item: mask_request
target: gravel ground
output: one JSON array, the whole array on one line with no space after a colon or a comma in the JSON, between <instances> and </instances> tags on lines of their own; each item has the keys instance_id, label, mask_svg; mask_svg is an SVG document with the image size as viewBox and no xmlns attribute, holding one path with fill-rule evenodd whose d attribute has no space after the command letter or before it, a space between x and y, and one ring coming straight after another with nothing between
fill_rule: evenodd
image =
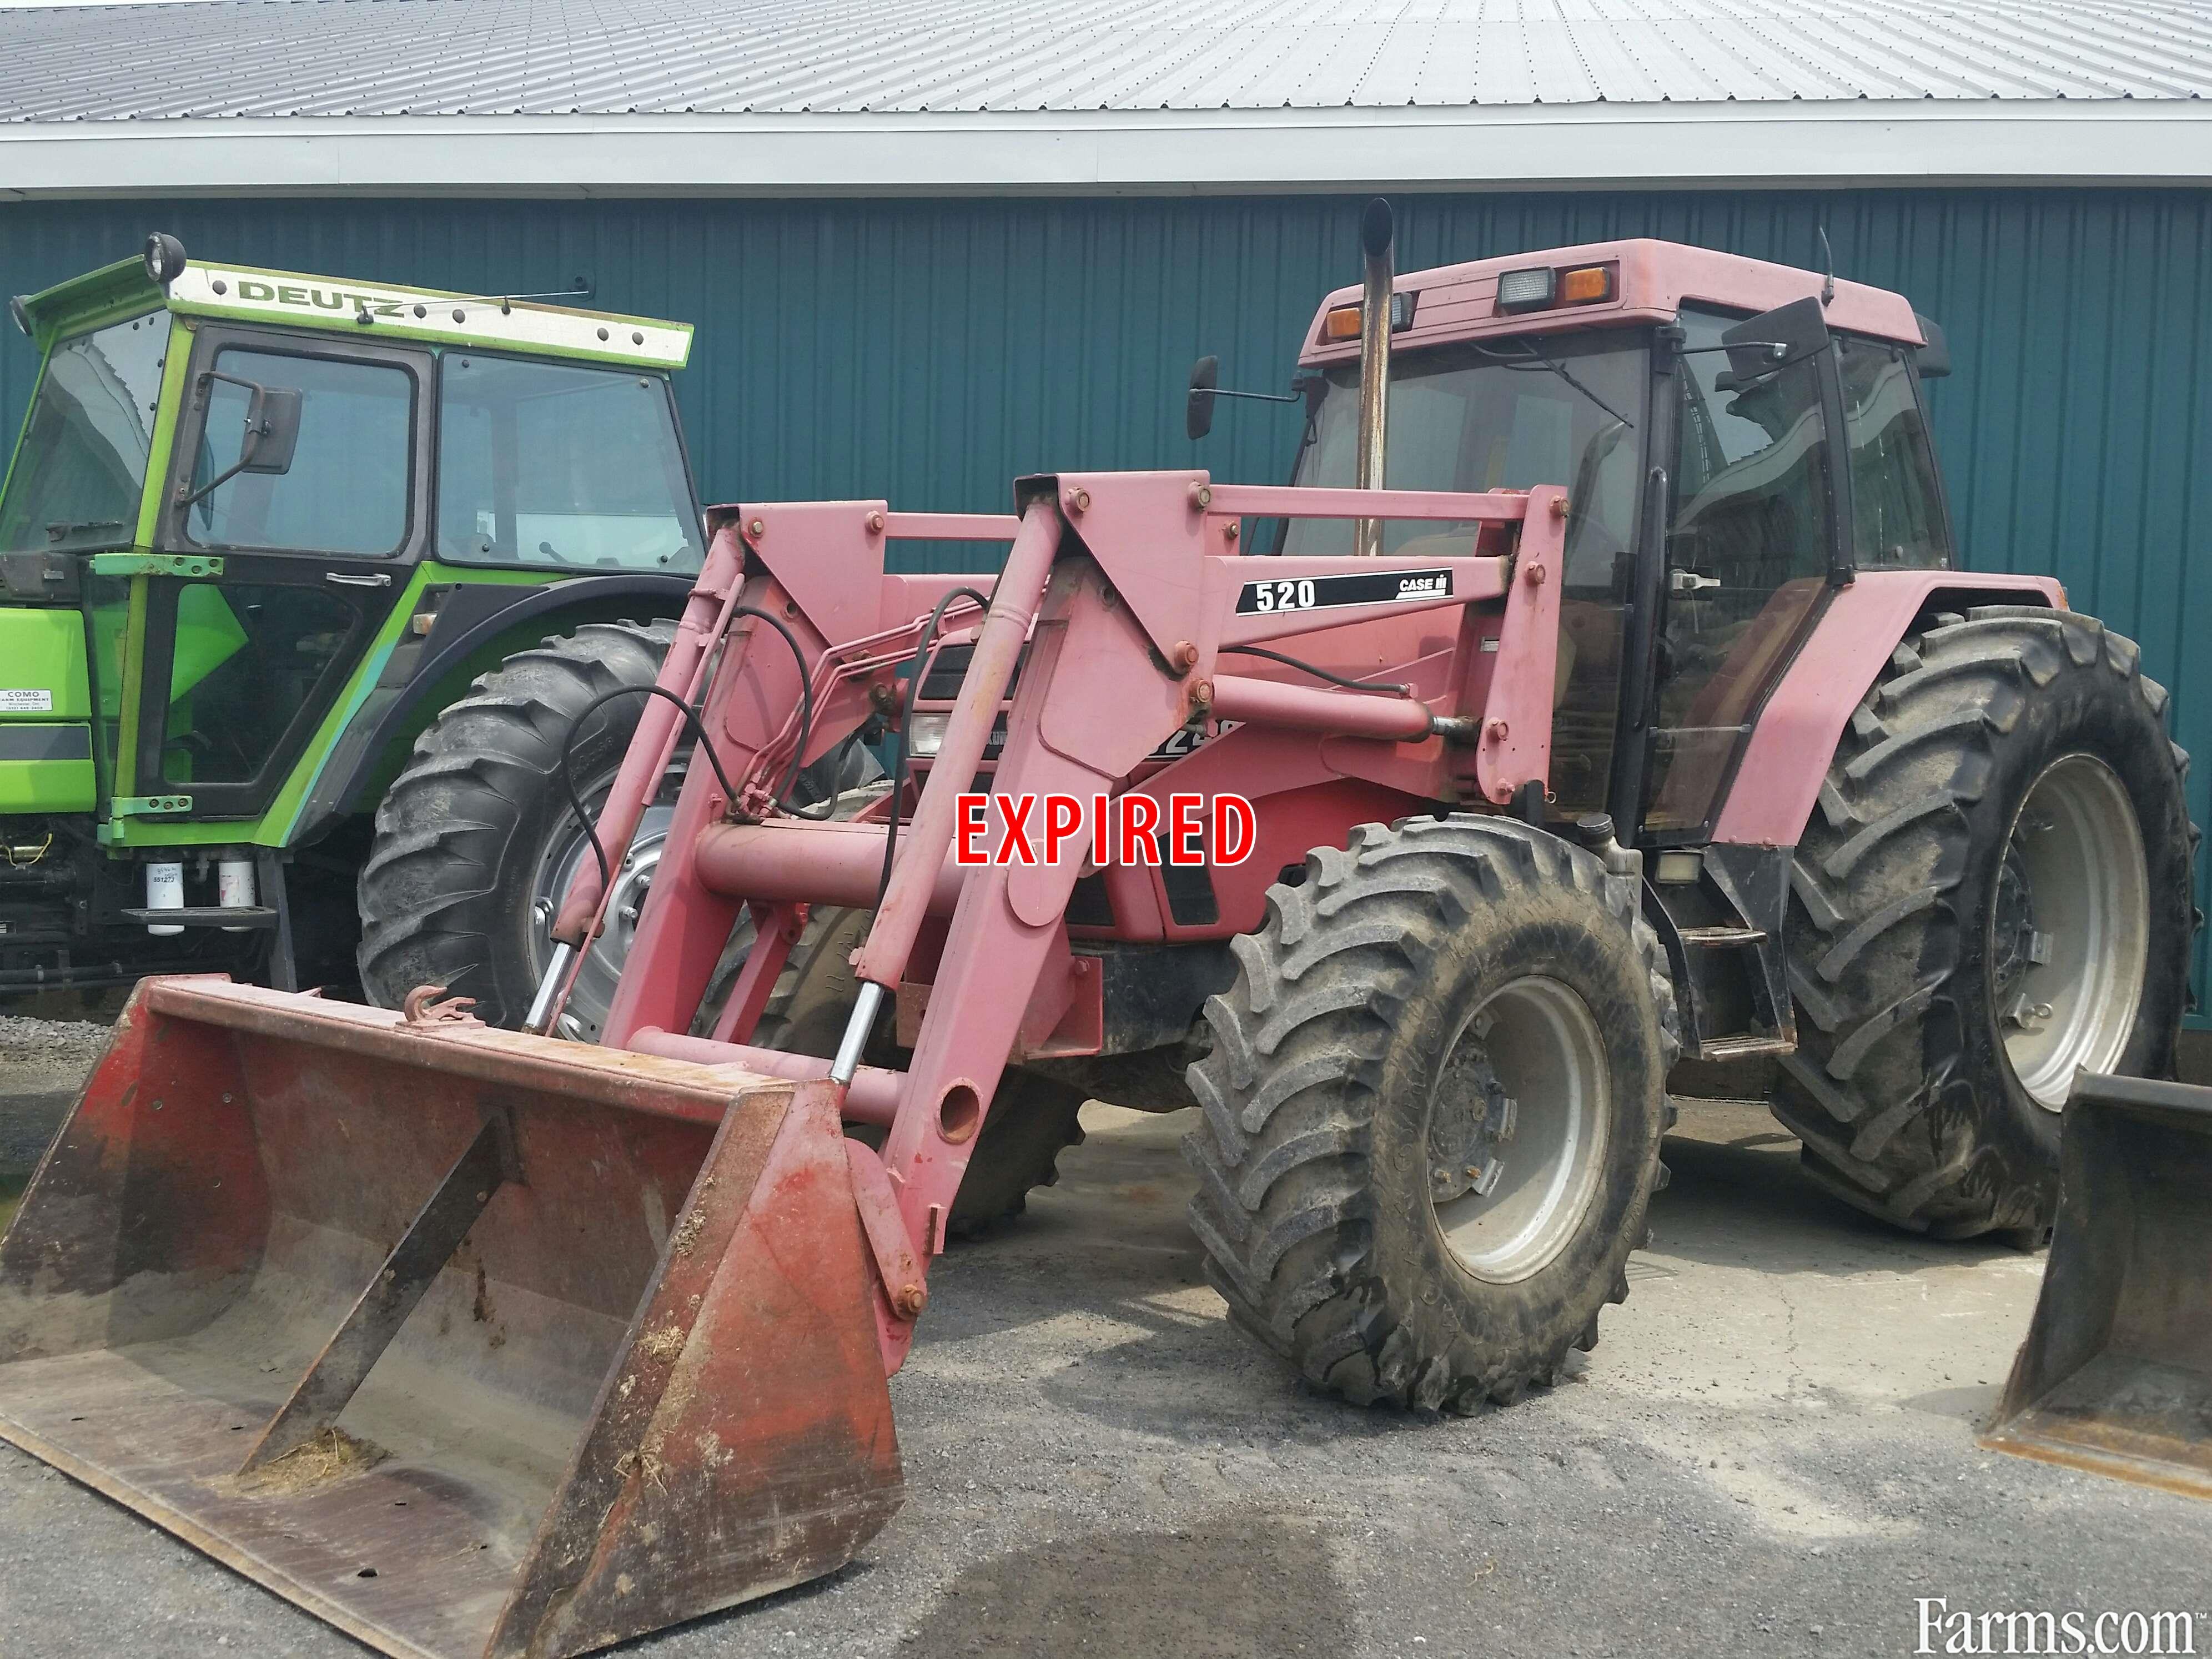
<instances>
[{"instance_id":1,"label":"gravel ground","mask_svg":"<svg viewBox=\"0 0 2212 1659\"><path fill-rule=\"evenodd\" d=\"M1980 1451L1974 1443L2031 1311L2042 1261L2000 1249L1930 1243L1885 1231L1827 1200L1797 1174L1794 1145L1756 1108L1690 1105L1668 1155L1676 1174L1598 1349L1561 1386L1479 1419L1441 1421L1351 1408L1308 1393L1227 1325L1181 1218L1190 1182L1176 1149L1182 1122L1091 1106L1091 1136L1020 1224L945 1258L913 1358L893 1383L909 1484L907 1507L850 1569L830 1579L623 1650L662 1659L730 1654L1322 1656L1701 1656L1724 1644L1767 1654L1911 1654L1920 1642L1914 1597L1944 1596L1953 1610L2188 1610L2212 1645L2212 1505ZM27 1456L0 1448L0 1651L13 1659L123 1652L343 1655L358 1648Z\"/></svg>"},{"instance_id":2,"label":"gravel ground","mask_svg":"<svg viewBox=\"0 0 2212 1659\"><path fill-rule=\"evenodd\" d=\"M83 1077L106 1045L108 1031L106 1023L0 1015L0 1195L13 1190L9 1183L33 1164L72 1102Z\"/></svg>"}]
</instances>

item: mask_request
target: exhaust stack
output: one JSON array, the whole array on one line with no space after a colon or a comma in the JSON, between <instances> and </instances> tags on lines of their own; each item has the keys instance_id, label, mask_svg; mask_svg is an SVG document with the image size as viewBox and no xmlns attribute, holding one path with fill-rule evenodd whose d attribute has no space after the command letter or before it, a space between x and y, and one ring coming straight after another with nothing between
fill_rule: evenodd
<instances>
[{"instance_id":1,"label":"exhaust stack","mask_svg":"<svg viewBox=\"0 0 2212 1659\"><path fill-rule=\"evenodd\" d=\"M1364 210L1361 224L1364 274L1356 484L1362 489L1385 488L1388 397L1394 278L1394 220L1389 203L1377 197ZM1382 552L1382 525L1379 520L1362 519L1355 522L1354 551L1370 557Z\"/></svg>"}]
</instances>

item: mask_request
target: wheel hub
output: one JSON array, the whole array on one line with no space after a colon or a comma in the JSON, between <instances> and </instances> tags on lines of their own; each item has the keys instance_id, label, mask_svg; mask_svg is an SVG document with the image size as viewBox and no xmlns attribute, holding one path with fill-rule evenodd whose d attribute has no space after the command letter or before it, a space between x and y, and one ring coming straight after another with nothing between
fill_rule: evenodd
<instances>
[{"instance_id":1,"label":"wheel hub","mask_svg":"<svg viewBox=\"0 0 2212 1659\"><path fill-rule=\"evenodd\" d=\"M604 931L585 953L558 1025L560 1034L579 1041L596 1042L603 1029L623 963L629 951L674 813L673 804L662 802L648 805L641 815L628 853L612 872L612 896L606 908ZM540 867L530 923L532 968L540 974L551 956L550 926L576 874L594 856L587 839L570 817L556 835ZM587 799L595 816L605 794L604 787Z\"/></svg>"},{"instance_id":2,"label":"wheel hub","mask_svg":"<svg viewBox=\"0 0 2212 1659\"><path fill-rule=\"evenodd\" d=\"M1429 1142L1431 1196L1437 1204L1449 1203L1471 1191L1486 1196L1495 1189L1504 1175L1503 1152L1513 1139L1518 1106L1499 1081L1480 1040L1491 1023L1483 1019L1481 1033L1472 1028L1455 1054L1432 1110Z\"/></svg>"},{"instance_id":3,"label":"wheel hub","mask_svg":"<svg viewBox=\"0 0 2212 1659\"><path fill-rule=\"evenodd\" d=\"M1458 1262L1476 1278L1503 1284L1527 1279L1556 1258L1573 1237L1596 1191L1604 1162L1610 1121L1609 1080L1605 1047L1595 1020L1580 995L1560 981L1533 975L1503 986L1475 1010L1454 1045L1431 1099L1426 1151L1430 1200L1439 1231Z\"/></svg>"},{"instance_id":4,"label":"wheel hub","mask_svg":"<svg viewBox=\"0 0 2212 1659\"><path fill-rule=\"evenodd\" d=\"M1990 998L2005 1054L2022 1087L2039 1105L2054 1111L2063 1108L2077 1069L2106 1072L2117 1068L2135 1025L2148 965L2148 881L2141 830L2124 786L2108 765L2093 756L2063 756L2038 775L2015 818L1992 895L1988 953Z\"/></svg>"}]
</instances>

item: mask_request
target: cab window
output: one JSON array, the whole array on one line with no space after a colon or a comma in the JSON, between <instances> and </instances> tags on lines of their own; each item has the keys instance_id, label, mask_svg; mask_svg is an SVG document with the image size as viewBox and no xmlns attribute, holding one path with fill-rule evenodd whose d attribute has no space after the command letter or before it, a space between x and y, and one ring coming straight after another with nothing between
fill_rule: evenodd
<instances>
[{"instance_id":1,"label":"cab window","mask_svg":"<svg viewBox=\"0 0 2212 1659\"><path fill-rule=\"evenodd\" d=\"M216 549L292 551L353 556L384 556L401 552L409 537L415 378L408 370L388 364L226 347L216 352L206 381L206 404L191 477L191 503L184 509L184 533L198 545ZM299 432L289 466L281 472L243 470L216 483L238 461L247 414L257 388L300 392Z\"/></svg>"},{"instance_id":2,"label":"cab window","mask_svg":"<svg viewBox=\"0 0 2212 1659\"><path fill-rule=\"evenodd\" d=\"M1948 531L1928 432L1909 363L1909 349L1892 343L1844 337L1838 343L1854 514L1855 562L1859 568L1948 568L1952 562Z\"/></svg>"},{"instance_id":3,"label":"cab window","mask_svg":"<svg viewBox=\"0 0 2212 1659\"><path fill-rule=\"evenodd\" d=\"M1570 817L1605 805L1620 701L1624 613L1643 474L1641 436L1649 361L1645 337L1620 330L1598 333L1468 344L1393 355L1385 477L1393 489L1473 492L1559 484L1569 491L1551 767L1552 813ZM1356 477L1358 369L1355 363L1329 369L1293 479L1298 485L1351 486ZM1401 520L1383 524L1384 553L1437 558L1474 551L1473 526ZM1353 526L1346 520L1292 519L1280 550L1290 555L1349 556Z\"/></svg>"},{"instance_id":4,"label":"cab window","mask_svg":"<svg viewBox=\"0 0 2212 1659\"><path fill-rule=\"evenodd\" d=\"M170 327L167 313L158 312L68 338L54 345L37 388L0 518L0 551L85 551L127 546L135 534Z\"/></svg>"},{"instance_id":5,"label":"cab window","mask_svg":"<svg viewBox=\"0 0 2212 1659\"><path fill-rule=\"evenodd\" d=\"M703 541L665 379L634 371L448 353L441 366L436 545L441 560L566 568L695 571Z\"/></svg>"},{"instance_id":6,"label":"cab window","mask_svg":"<svg viewBox=\"0 0 2212 1659\"><path fill-rule=\"evenodd\" d=\"M304 709L319 713L332 672L349 663L362 619L349 595L295 583L187 583L176 591L171 674L161 749L161 781L167 787L251 783L290 751L285 738Z\"/></svg>"}]
</instances>

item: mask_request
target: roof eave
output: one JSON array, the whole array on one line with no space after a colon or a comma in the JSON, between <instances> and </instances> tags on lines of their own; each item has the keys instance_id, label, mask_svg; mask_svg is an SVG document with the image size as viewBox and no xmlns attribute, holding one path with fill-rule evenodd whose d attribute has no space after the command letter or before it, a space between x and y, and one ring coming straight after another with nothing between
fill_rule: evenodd
<instances>
[{"instance_id":1,"label":"roof eave","mask_svg":"<svg viewBox=\"0 0 2212 1659\"><path fill-rule=\"evenodd\" d=\"M237 118L0 125L8 161L0 199L150 195L714 196L1207 194L1310 191L1771 187L2039 184L2199 185L2212 184L2212 100L1802 100L1256 110L1060 111L770 114Z\"/></svg>"}]
</instances>

